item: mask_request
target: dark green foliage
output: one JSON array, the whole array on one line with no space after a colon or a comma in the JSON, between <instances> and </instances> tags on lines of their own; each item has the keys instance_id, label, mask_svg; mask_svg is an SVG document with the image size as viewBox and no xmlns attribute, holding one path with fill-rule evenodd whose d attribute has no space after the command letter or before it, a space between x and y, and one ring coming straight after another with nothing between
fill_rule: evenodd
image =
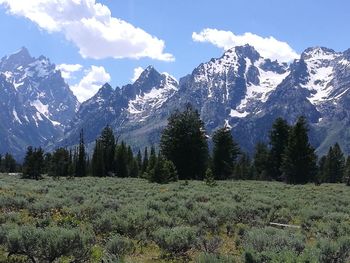
<instances>
[{"instance_id":1,"label":"dark green foliage","mask_svg":"<svg viewBox=\"0 0 350 263\"><path fill-rule=\"evenodd\" d=\"M239 157L234 169L234 178L237 179L253 179L253 171L250 158L249 157L246 153L242 153Z\"/></svg>"},{"instance_id":2,"label":"dark green foliage","mask_svg":"<svg viewBox=\"0 0 350 263\"><path fill-rule=\"evenodd\" d=\"M155 166L157 161L157 157L155 149L154 145L153 147L152 145L149 158L148 163L147 169L146 172L149 173L153 170Z\"/></svg>"},{"instance_id":3,"label":"dark green foliage","mask_svg":"<svg viewBox=\"0 0 350 263\"><path fill-rule=\"evenodd\" d=\"M206 171L204 180L207 185L210 186L214 186L216 185L216 181L215 180L214 175L211 168L208 168Z\"/></svg>"},{"instance_id":4,"label":"dark green foliage","mask_svg":"<svg viewBox=\"0 0 350 263\"><path fill-rule=\"evenodd\" d=\"M75 176L80 177L86 176L86 160L87 156L85 148L84 139L84 135L83 130L81 130L80 135L80 140L77 153L75 172Z\"/></svg>"},{"instance_id":5,"label":"dark green foliage","mask_svg":"<svg viewBox=\"0 0 350 263\"><path fill-rule=\"evenodd\" d=\"M104 169L106 174L111 173L115 170L114 163L114 159L116 146L115 139L112 128L108 125L102 130L102 131L101 135L99 139L102 147L104 164Z\"/></svg>"},{"instance_id":6,"label":"dark green foliage","mask_svg":"<svg viewBox=\"0 0 350 263\"><path fill-rule=\"evenodd\" d=\"M208 147L204 128L204 124L200 119L198 111L194 110L189 104L183 112L176 111L169 117L168 124L162 133L160 144L161 153L169 160L171 160L175 165L180 179L203 179L207 167L208 155Z\"/></svg>"},{"instance_id":7,"label":"dark green foliage","mask_svg":"<svg viewBox=\"0 0 350 263\"><path fill-rule=\"evenodd\" d=\"M117 146L115 161L116 163L116 176L121 177L128 177L129 175L128 167L129 161L128 152L126 144L122 141L122 143Z\"/></svg>"},{"instance_id":8,"label":"dark green foliage","mask_svg":"<svg viewBox=\"0 0 350 263\"><path fill-rule=\"evenodd\" d=\"M318 169L316 178L315 182L318 184L321 184L322 182L326 182L325 173L326 169L327 157L325 156L323 156L319 159L318 164Z\"/></svg>"},{"instance_id":9,"label":"dark green foliage","mask_svg":"<svg viewBox=\"0 0 350 263\"><path fill-rule=\"evenodd\" d=\"M27 150L23 165L23 177L25 178L38 180L41 176L43 168L44 157L44 153L42 149L41 148L37 148L33 149L33 147L29 146Z\"/></svg>"},{"instance_id":10,"label":"dark green foliage","mask_svg":"<svg viewBox=\"0 0 350 263\"><path fill-rule=\"evenodd\" d=\"M143 166L142 157L141 150L139 150L136 157L136 161L137 163L138 169L140 172L141 174L142 172Z\"/></svg>"},{"instance_id":11,"label":"dark green foliage","mask_svg":"<svg viewBox=\"0 0 350 263\"><path fill-rule=\"evenodd\" d=\"M63 148L58 148L52 155L50 163L51 164L49 170L49 176L52 176L56 178L62 177L71 176L73 175L71 170L73 166L71 158L70 153L69 151Z\"/></svg>"},{"instance_id":12,"label":"dark green foliage","mask_svg":"<svg viewBox=\"0 0 350 263\"><path fill-rule=\"evenodd\" d=\"M270 161L269 155L269 151L266 144L262 143L258 143L255 148L254 159L254 164L253 162L254 170L254 178L258 180L266 180L270 179L269 170L270 166L269 159Z\"/></svg>"},{"instance_id":13,"label":"dark green foliage","mask_svg":"<svg viewBox=\"0 0 350 263\"><path fill-rule=\"evenodd\" d=\"M224 127L214 132L213 137L213 141L214 145L213 150L213 172L215 179L219 180L223 180L232 177L233 170L235 162L240 151L238 144L233 140L230 129L228 127Z\"/></svg>"},{"instance_id":14,"label":"dark green foliage","mask_svg":"<svg viewBox=\"0 0 350 263\"><path fill-rule=\"evenodd\" d=\"M116 169L115 160L116 143L113 131L110 126L107 125L102 131L100 137L96 141L96 142L92 158L92 172L93 176L97 176L101 177L103 176L112 175Z\"/></svg>"},{"instance_id":15,"label":"dark green foliage","mask_svg":"<svg viewBox=\"0 0 350 263\"><path fill-rule=\"evenodd\" d=\"M309 142L308 135L308 129L306 121L304 117L300 117L292 128L289 135L288 142L287 146L284 153L282 167L283 175L286 181L287 182L293 184L301 184L313 181L315 177L317 170L316 162L317 158L313 149Z\"/></svg>"},{"instance_id":16,"label":"dark green foliage","mask_svg":"<svg viewBox=\"0 0 350 263\"><path fill-rule=\"evenodd\" d=\"M345 168L345 158L340 147L338 143L337 143L332 147L330 147L327 155L325 159L324 164L320 164L323 165L319 167L320 172L322 175L323 182L334 183L338 183L342 182L344 178Z\"/></svg>"},{"instance_id":17,"label":"dark green foliage","mask_svg":"<svg viewBox=\"0 0 350 263\"><path fill-rule=\"evenodd\" d=\"M101 177L106 175L106 172L104 162L103 154L104 152L102 142L101 144L100 140L96 140L95 147L93 152L92 161L92 175L96 177Z\"/></svg>"},{"instance_id":18,"label":"dark green foliage","mask_svg":"<svg viewBox=\"0 0 350 263\"><path fill-rule=\"evenodd\" d=\"M346 162L346 164L344 176L344 181L348 187L349 185L350 187L350 156L348 156Z\"/></svg>"},{"instance_id":19,"label":"dark green foliage","mask_svg":"<svg viewBox=\"0 0 350 263\"><path fill-rule=\"evenodd\" d=\"M5 156L0 155L0 172L11 173L16 172L17 170L17 165L16 161L11 154L7 153L6 152Z\"/></svg>"},{"instance_id":20,"label":"dark green foliage","mask_svg":"<svg viewBox=\"0 0 350 263\"><path fill-rule=\"evenodd\" d=\"M145 147L143 159L142 168L142 174L146 172L147 172L148 164L149 161L148 156L148 149L149 148Z\"/></svg>"},{"instance_id":21,"label":"dark green foliage","mask_svg":"<svg viewBox=\"0 0 350 263\"><path fill-rule=\"evenodd\" d=\"M149 181L161 184L164 184L176 181L178 180L178 177L176 169L174 165L171 161L165 159L163 156L159 155L158 158L156 158L154 167L149 170L148 173Z\"/></svg>"},{"instance_id":22,"label":"dark green foliage","mask_svg":"<svg viewBox=\"0 0 350 263\"><path fill-rule=\"evenodd\" d=\"M268 173L270 177L274 180L282 180L282 173L281 168L283 159L283 155L288 142L290 127L286 121L281 118L277 118L273 124L272 128L269 135L270 143L269 159L268 163L269 163L268 167L269 167Z\"/></svg>"}]
</instances>

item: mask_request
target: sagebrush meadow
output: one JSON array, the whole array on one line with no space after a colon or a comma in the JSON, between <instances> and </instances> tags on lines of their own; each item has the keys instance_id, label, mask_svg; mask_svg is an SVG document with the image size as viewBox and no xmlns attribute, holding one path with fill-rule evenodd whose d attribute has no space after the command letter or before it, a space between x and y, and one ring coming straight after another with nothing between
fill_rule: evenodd
<instances>
[{"instance_id":1,"label":"sagebrush meadow","mask_svg":"<svg viewBox=\"0 0 350 263\"><path fill-rule=\"evenodd\" d=\"M211 187L200 181L180 181L165 185L154 184L141 179L97 178L93 177L55 180L48 178L38 181L20 179L16 176L0 175L0 220L1 262L28 262L28 254L40 262L103 262L116 262L116 257L122 262L163 262L168 261L181 262L185 261L198 262L348 262L350 258L350 188L340 184L306 185L289 185L277 182L241 181L219 181L215 187ZM278 228L270 226L271 222L295 225L301 228ZM65 248L67 240L72 242ZM7 257L8 251L12 256Z\"/></svg>"}]
</instances>

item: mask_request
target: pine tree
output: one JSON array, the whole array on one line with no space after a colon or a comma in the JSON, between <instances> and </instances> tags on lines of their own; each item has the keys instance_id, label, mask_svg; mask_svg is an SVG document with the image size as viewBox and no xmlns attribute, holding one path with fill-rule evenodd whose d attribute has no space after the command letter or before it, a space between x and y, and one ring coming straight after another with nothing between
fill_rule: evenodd
<instances>
[{"instance_id":1,"label":"pine tree","mask_svg":"<svg viewBox=\"0 0 350 263\"><path fill-rule=\"evenodd\" d=\"M213 135L213 140L212 138L214 144L213 149L213 172L215 179L220 180L228 179L232 175L234 167L235 162L240 151L238 144L233 140L230 129L227 127L216 130Z\"/></svg>"},{"instance_id":2,"label":"pine tree","mask_svg":"<svg viewBox=\"0 0 350 263\"><path fill-rule=\"evenodd\" d=\"M142 173L143 164L142 160L142 156L141 151L139 148L136 158L137 165L138 167L139 173Z\"/></svg>"},{"instance_id":3,"label":"pine tree","mask_svg":"<svg viewBox=\"0 0 350 263\"><path fill-rule=\"evenodd\" d=\"M115 158L116 166L116 176L121 177L128 177L129 175L128 166L129 162L128 157L128 151L125 143L122 140L122 143L117 146L116 155L116 160Z\"/></svg>"},{"instance_id":4,"label":"pine tree","mask_svg":"<svg viewBox=\"0 0 350 263\"><path fill-rule=\"evenodd\" d=\"M109 174L114 173L115 169L115 161L114 163L115 158L116 144L115 139L112 128L108 125L102 130L102 132L100 138L99 138L101 145L103 153L103 158L104 168L105 174Z\"/></svg>"},{"instance_id":5,"label":"pine tree","mask_svg":"<svg viewBox=\"0 0 350 263\"><path fill-rule=\"evenodd\" d=\"M271 130L269 134L270 144L269 159L268 164L269 162L269 168L268 172L269 176L274 180L282 180L282 172L281 168L283 160L283 155L288 142L290 127L286 121L281 118L277 118L273 124Z\"/></svg>"},{"instance_id":6,"label":"pine tree","mask_svg":"<svg viewBox=\"0 0 350 263\"><path fill-rule=\"evenodd\" d=\"M153 168L149 170L148 174L149 178L149 181L161 184L165 184L171 182L173 182L178 180L178 176L174 164L170 161L165 159L163 156L159 155L155 160L155 164Z\"/></svg>"},{"instance_id":7,"label":"pine tree","mask_svg":"<svg viewBox=\"0 0 350 263\"><path fill-rule=\"evenodd\" d=\"M348 156L346 161L346 165L344 177L344 181L347 186L350 186L350 156Z\"/></svg>"},{"instance_id":8,"label":"pine tree","mask_svg":"<svg viewBox=\"0 0 350 263\"><path fill-rule=\"evenodd\" d=\"M44 153L42 149L41 148L37 148L33 149L30 145L27 149L26 155L24 159L23 168L23 177L25 178L34 179L38 180L41 176L43 168L44 157Z\"/></svg>"},{"instance_id":9,"label":"pine tree","mask_svg":"<svg viewBox=\"0 0 350 263\"><path fill-rule=\"evenodd\" d=\"M148 154L148 149L149 148L145 147L143 159L142 168L142 173L143 175L146 171L147 173L148 161L149 163Z\"/></svg>"},{"instance_id":10,"label":"pine tree","mask_svg":"<svg viewBox=\"0 0 350 263\"><path fill-rule=\"evenodd\" d=\"M263 143L257 143L256 148L255 146L254 161L253 165L254 167L254 178L260 180L266 180L270 179L268 174L269 168L269 151L267 145Z\"/></svg>"},{"instance_id":11,"label":"pine tree","mask_svg":"<svg viewBox=\"0 0 350 263\"><path fill-rule=\"evenodd\" d=\"M96 177L101 177L106 176L106 172L104 163L104 159L103 157L104 153L102 144L98 138L96 141L94 150L92 158L92 165L91 163L92 169L92 175Z\"/></svg>"},{"instance_id":12,"label":"pine tree","mask_svg":"<svg viewBox=\"0 0 350 263\"><path fill-rule=\"evenodd\" d=\"M268 163L269 170L268 171L269 176L274 180L282 180L282 172L281 168L283 159L283 155L288 142L290 127L287 122L287 121L281 118L277 118L273 124L272 123L272 128L269 134L270 144L269 158Z\"/></svg>"},{"instance_id":13,"label":"pine tree","mask_svg":"<svg viewBox=\"0 0 350 263\"><path fill-rule=\"evenodd\" d=\"M310 145L308 137L308 130L306 120L304 117L299 117L296 123L290 132L287 146L284 153L282 167L283 174L285 178L286 182L294 184L301 184L313 181L316 174L317 169L316 162L317 158L314 151L313 147Z\"/></svg>"},{"instance_id":14,"label":"pine tree","mask_svg":"<svg viewBox=\"0 0 350 263\"><path fill-rule=\"evenodd\" d=\"M69 176L70 171L69 170L71 162L70 157L70 153L67 149L63 148L59 148L55 150L55 151L52 155L50 168L49 172L49 176L51 176L57 179L61 177L65 177Z\"/></svg>"},{"instance_id":15,"label":"pine tree","mask_svg":"<svg viewBox=\"0 0 350 263\"><path fill-rule=\"evenodd\" d=\"M326 156L322 156L319 160L318 164L318 168L317 175L315 181L316 184L320 184L325 182L327 181L326 174L326 168L327 158Z\"/></svg>"},{"instance_id":16,"label":"pine tree","mask_svg":"<svg viewBox=\"0 0 350 263\"><path fill-rule=\"evenodd\" d=\"M182 112L177 111L170 116L168 120L168 124L162 133L160 144L161 153L163 154L165 158L173 162L178 172L179 179L203 179L207 167L208 157L208 146L204 128L204 124L201 120L198 111L194 110L191 105L187 105L185 110Z\"/></svg>"},{"instance_id":17,"label":"pine tree","mask_svg":"<svg viewBox=\"0 0 350 263\"><path fill-rule=\"evenodd\" d=\"M207 168L205 175L204 181L206 184L207 185L213 187L211 186L216 186L216 182L214 178L214 175L211 168Z\"/></svg>"},{"instance_id":18,"label":"pine tree","mask_svg":"<svg viewBox=\"0 0 350 263\"><path fill-rule=\"evenodd\" d=\"M12 173L16 171L17 163L13 156L11 154L7 153L6 153L2 161L3 164L3 168L4 172L8 173Z\"/></svg>"},{"instance_id":19,"label":"pine tree","mask_svg":"<svg viewBox=\"0 0 350 263\"><path fill-rule=\"evenodd\" d=\"M235 164L234 173L234 178L237 179L244 179L242 180L249 179L253 179L253 172L251 164L251 161L247 153L242 153L238 159L237 163Z\"/></svg>"},{"instance_id":20,"label":"pine tree","mask_svg":"<svg viewBox=\"0 0 350 263\"><path fill-rule=\"evenodd\" d=\"M337 143L332 147L330 147L327 155L324 170L324 177L326 182L333 183L338 183L343 181L343 179L345 171L345 158L343 153L338 143Z\"/></svg>"},{"instance_id":21,"label":"pine tree","mask_svg":"<svg viewBox=\"0 0 350 263\"><path fill-rule=\"evenodd\" d=\"M76 166L75 173L77 177L81 177L86 176L86 153L84 141L84 135L83 128L80 133L80 140L77 152Z\"/></svg>"},{"instance_id":22,"label":"pine tree","mask_svg":"<svg viewBox=\"0 0 350 263\"><path fill-rule=\"evenodd\" d=\"M157 157L156 153L155 148L156 147L152 146L150 151L150 155L147 168L147 173L150 173L151 170L154 169L155 166L157 161Z\"/></svg>"}]
</instances>

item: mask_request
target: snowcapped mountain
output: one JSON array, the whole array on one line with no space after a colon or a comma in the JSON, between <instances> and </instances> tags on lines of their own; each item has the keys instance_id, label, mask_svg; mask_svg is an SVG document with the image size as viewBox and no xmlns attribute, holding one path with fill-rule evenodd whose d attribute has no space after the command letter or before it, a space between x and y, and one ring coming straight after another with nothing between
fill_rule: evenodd
<instances>
[{"instance_id":1,"label":"snowcapped mountain","mask_svg":"<svg viewBox=\"0 0 350 263\"><path fill-rule=\"evenodd\" d=\"M159 116L159 110L163 110L166 102L172 98L178 89L178 83L175 78L166 73L158 73L151 65L143 71L138 79L133 84L129 84L120 88L118 87L114 90L109 84L105 84L92 98L81 104L79 111L66 130L66 134L58 145L70 145L76 143L81 129L83 129L87 142L93 142L97 138L101 131L108 123L118 134L122 134L124 139L126 137L133 141L134 146L138 145L133 137L133 131L140 132L140 128L149 123L155 116ZM157 129L158 123L149 129L152 134ZM163 117L165 121L168 114ZM148 140L147 136L143 137Z\"/></svg>"},{"instance_id":2,"label":"snowcapped mountain","mask_svg":"<svg viewBox=\"0 0 350 263\"><path fill-rule=\"evenodd\" d=\"M107 82L93 97L80 105L54 65L46 57L32 58L25 48L0 60L0 118L5 125L0 126L0 134L4 139L0 151L13 150L17 152L23 151L25 145L48 145L48 150L60 146L70 146L78 143L79 133L83 127L86 142L92 144L106 125L110 125L118 136L132 145L135 149L159 142L160 135L171 113L189 103L199 110L209 135L216 129L225 125L231 127L234 136L244 150L252 153L255 144L260 141L267 141L268 133L274 120L278 117L282 117L293 123L299 115L304 115L310 123L310 132L312 143L319 153L324 153L330 145L338 141L346 152L350 154L350 134L348 130L350 120L350 50L339 52L323 47L308 48L301 54L300 58L288 64L264 58L250 45L229 48L220 58L214 58L196 67L191 73L178 81L168 73L160 73L151 66L147 67L134 83L113 89Z\"/></svg>"},{"instance_id":3,"label":"snowcapped mountain","mask_svg":"<svg viewBox=\"0 0 350 263\"><path fill-rule=\"evenodd\" d=\"M0 152L10 151L17 156L21 156L28 145L43 146L49 141L60 136L68 122L74 117L78 109L79 103L61 76L60 72L46 57L42 56L35 58L31 57L27 49L23 48L11 55L3 57L0 61L0 90L2 103L0 105L0 118L2 123L1 130L2 139Z\"/></svg>"},{"instance_id":4,"label":"snowcapped mountain","mask_svg":"<svg viewBox=\"0 0 350 263\"><path fill-rule=\"evenodd\" d=\"M318 47L306 49L298 60L288 64L264 58L251 46L247 45L229 49L220 57L201 64L190 74L177 81L168 74L160 74L152 67L148 67L136 82L115 90L109 89L110 94L104 99L98 94L82 105L76 118L72 123L79 123L78 128L68 130L65 139L74 138L76 142L79 128L99 124L90 134L90 142L96 138L104 125L110 124L118 134L136 148L158 143L161 131L168 117L174 110L182 107L189 102L199 110L209 135L216 129L225 125L232 127L232 133L244 149L251 153L257 141L266 141L273 121L278 117L283 117L292 123L300 115L306 116L310 123L310 131L312 143L320 153L325 152L329 146L336 141L342 143L345 151L350 152L350 147L347 142L349 138L346 129L350 122L349 114L350 62L350 51L336 52L330 49Z\"/></svg>"}]
</instances>

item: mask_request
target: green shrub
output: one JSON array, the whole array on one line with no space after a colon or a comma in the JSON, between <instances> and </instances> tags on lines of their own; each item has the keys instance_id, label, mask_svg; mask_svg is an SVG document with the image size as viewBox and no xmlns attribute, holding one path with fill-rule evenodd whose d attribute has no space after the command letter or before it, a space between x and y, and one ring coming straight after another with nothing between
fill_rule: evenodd
<instances>
[{"instance_id":1,"label":"green shrub","mask_svg":"<svg viewBox=\"0 0 350 263\"><path fill-rule=\"evenodd\" d=\"M118 259L121 259L126 255L130 253L135 249L134 245L132 241L119 235L117 235L108 241L108 242L106 246L108 253L114 256Z\"/></svg>"},{"instance_id":2,"label":"green shrub","mask_svg":"<svg viewBox=\"0 0 350 263\"><path fill-rule=\"evenodd\" d=\"M319 258L319 262L324 263L332 262L341 263L349 262L350 260L350 238L348 237L344 237L340 239L335 241L324 240L326 239L320 241L317 245L317 246L320 250Z\"/></svg>"},{"instance_id":3,"label":"green shrub","mask_svg":"<svg viewBox=\"0 0 350 263\"><path fill-rule=\"evenodd\" d=\"M92 237L87 233L82 232L77 229L71 230L55 227L41 229L30 226L23 226L12 230L8 233L6 245L10 255L25 255L34 262L34 260L41 262L53 262L63 256L73 256L76 261L83 261L88 255L92 241Z\"/></svg>"},{"instance_id":4,"label":"green shrub","mask_svg":"<svg viewBox=\"0 0 350 263\"><path fill-rule=\"evenodd\" d=\"M221 255L206 253L202 253L196 258L195 262L198 263L232 263L239 262L233 258L233 257Z\"/></svg>"},{"instance_id":5,"label":"green shrub","mask_svg":"<svg viewBox=\"0 0 350 263\"><path fill-rule=\"evenodd\" d=\"M299 254L304 250L305 246L305 238L301 234L297 234L287 230L276 229L271 227L266 227L262 229L257 228L253 228L245 233L243 237L243 247L246 252L244 256L246 262L259 262L270 261L276 254L281 253L287 251L294 253Z\"/></svg>"},{"instance_id":6,"label":"green shrub","mask_svg":"<svg viewBox=\"0 0 350 263\"><path fill-rule=\"evenodd\" d=\"M176 257L181 256L185 256L185 253L196 245L196 229L191 227L184 227L180 227L168 228L162 228L155 232L154 236L154 240L159 247L161 248L164 253L164 256Z\"/></svg>"}]
</instances>

